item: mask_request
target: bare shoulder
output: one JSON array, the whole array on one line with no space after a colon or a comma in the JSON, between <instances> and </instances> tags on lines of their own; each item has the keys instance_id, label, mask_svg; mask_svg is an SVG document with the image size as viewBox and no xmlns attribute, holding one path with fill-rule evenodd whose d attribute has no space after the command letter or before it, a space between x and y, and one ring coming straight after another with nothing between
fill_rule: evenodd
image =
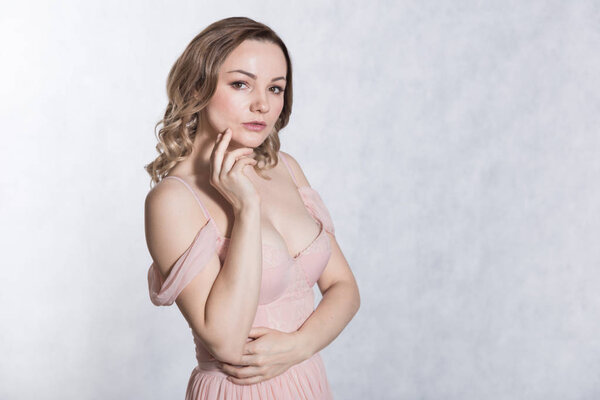
<instances>
[{"instance_id":1,"label":"bare shoulder","mask_svg":"<svg viewBox=\"0 0 600 400\"><path fill-rule=\"evenodd\" d=\"M145 230L147 245L152 258L162 273L166 276L177 259L191 244L198 231L207 221L191 192L180 182L170 179L159 182L147 195L145 201Z\"/></svg>"},{"instance_id":2,"label":"bare shoulder","mask_svg":"<svg viewBox=\"0 0 600 400\"><path fill-rule=\"evenodd\" d=\"M161 219L173 218L178 219L182 216L189 218L190 214L199 209L199 206L191 191L180 182L170 179L164 179L148 192L145 201L145 206L146 212Z\"/></svg>"},{"instance_id":3,"label":"bare shoulder","mask_svg":"<svg viewBox=\"0 0 600 400\"><path fill-rule=\"evenodd\" d=\"M289 166L292 170L296 179L298 186L311 186L307 179L300 165L296 159L287 152L280 151L284 156L288 162Z\"/></svg>"}]
</instances>

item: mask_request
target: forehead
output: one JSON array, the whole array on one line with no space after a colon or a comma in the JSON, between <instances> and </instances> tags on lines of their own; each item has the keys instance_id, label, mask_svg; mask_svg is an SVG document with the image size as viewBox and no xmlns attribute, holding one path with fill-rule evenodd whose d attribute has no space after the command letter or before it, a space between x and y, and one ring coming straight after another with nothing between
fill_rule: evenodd
<instances>
[{"instance_id":1,"label":"forehead","mask_svg":"<svg viewBox=\"0 0 600 400\"><path fill-rule=\"evenodd\" d=\"M271 42L252 40L245 40L228 55L221 67L220 72L226 75L234 75L226 72L237 69L241 69L256 74L258 78L262 77L270 79L276 76L285 76L287 69L286 61L283 52L279 46Z\"/></svg>"}]
</instances>

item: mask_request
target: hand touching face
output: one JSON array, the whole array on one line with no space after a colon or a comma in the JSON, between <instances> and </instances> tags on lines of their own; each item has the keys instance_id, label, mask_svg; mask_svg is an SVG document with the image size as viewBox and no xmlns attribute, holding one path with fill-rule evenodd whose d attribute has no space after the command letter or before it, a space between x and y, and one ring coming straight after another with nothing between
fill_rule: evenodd
<instances>
[{"instance_id":1,"label":"hand touching face","mask_svg":"<svg viewBox=\"0 0 600 400\"><path fill-rule=\"evenodd\" d=\"M259 146L271 132L284 106L284 98L283 94L286 86L285 80L287 69L285 57L281 49L275 43L252 40L246 40L235 49L225 60L220 69L216 90L205 110L205 114L209 125L217 132L221 132L230 127L232 131L230 148L249 147L254 148ZM246 124L255 121L264 123L263 127Z\"/></svg>"}]
</instances>

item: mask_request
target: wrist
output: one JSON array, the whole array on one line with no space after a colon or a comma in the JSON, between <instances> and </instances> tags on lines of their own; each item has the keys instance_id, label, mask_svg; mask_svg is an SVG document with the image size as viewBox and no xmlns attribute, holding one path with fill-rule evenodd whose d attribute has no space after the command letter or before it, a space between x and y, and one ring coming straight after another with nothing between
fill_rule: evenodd
<instances>
[{"instance_id":1,"label":"wrist","mask_svg":"<svg viewBox=\"0 0 600 400\"><path fill-rule=\"evenodd\" d=\"M259 198L254 200L248 200L238 206L233 207L235 217L238 218L247 216L260 215L260 202Z\"/></svg>"},{"instance_id":2,"label":"wrist","mask_svg":"<svg viewBox=\"0 0 600 400\"><path fill-rule=\"evenodd\" d=\"M290 333L293 336L295 344L296 353L301 362L306 360L314 355L314 352L311 345L305 332L300 330L296 331Z\"/></svg>"}]
</instances>

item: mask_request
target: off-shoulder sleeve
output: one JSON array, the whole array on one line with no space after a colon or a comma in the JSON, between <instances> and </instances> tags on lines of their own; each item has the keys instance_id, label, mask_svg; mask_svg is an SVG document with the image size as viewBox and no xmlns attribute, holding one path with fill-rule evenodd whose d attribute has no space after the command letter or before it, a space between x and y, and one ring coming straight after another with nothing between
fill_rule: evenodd
<instances>
[{"instance_id":1,"label":"off-shoulder sleeve","mask_svg":"<svg viewBox=\"0 0 600 400\"><path fill-rule=\"evenodd\" d=\"M216 243L217 235L213 225L209 220L199 231L191 244L181 256L177 260L166 278L163 277L159 269L153 263L148 270L148 280L149 292L152 303L157 306L171 306L181 292L206 265L216 251Z\"/></svg>"},{"instance_id":2,"label":"off-shoulder sleeve","mask_svg":"<svg viewBox=\"0 0 600 400\"><path fill-rule=\"evenodd\" d=\"M318 192L310 186L302 186L298 188L302 198L310 213L316 218L323 222L324 229L335 236L335 230L331 216L328 210Z\"/></svg>"}]
</instances>

